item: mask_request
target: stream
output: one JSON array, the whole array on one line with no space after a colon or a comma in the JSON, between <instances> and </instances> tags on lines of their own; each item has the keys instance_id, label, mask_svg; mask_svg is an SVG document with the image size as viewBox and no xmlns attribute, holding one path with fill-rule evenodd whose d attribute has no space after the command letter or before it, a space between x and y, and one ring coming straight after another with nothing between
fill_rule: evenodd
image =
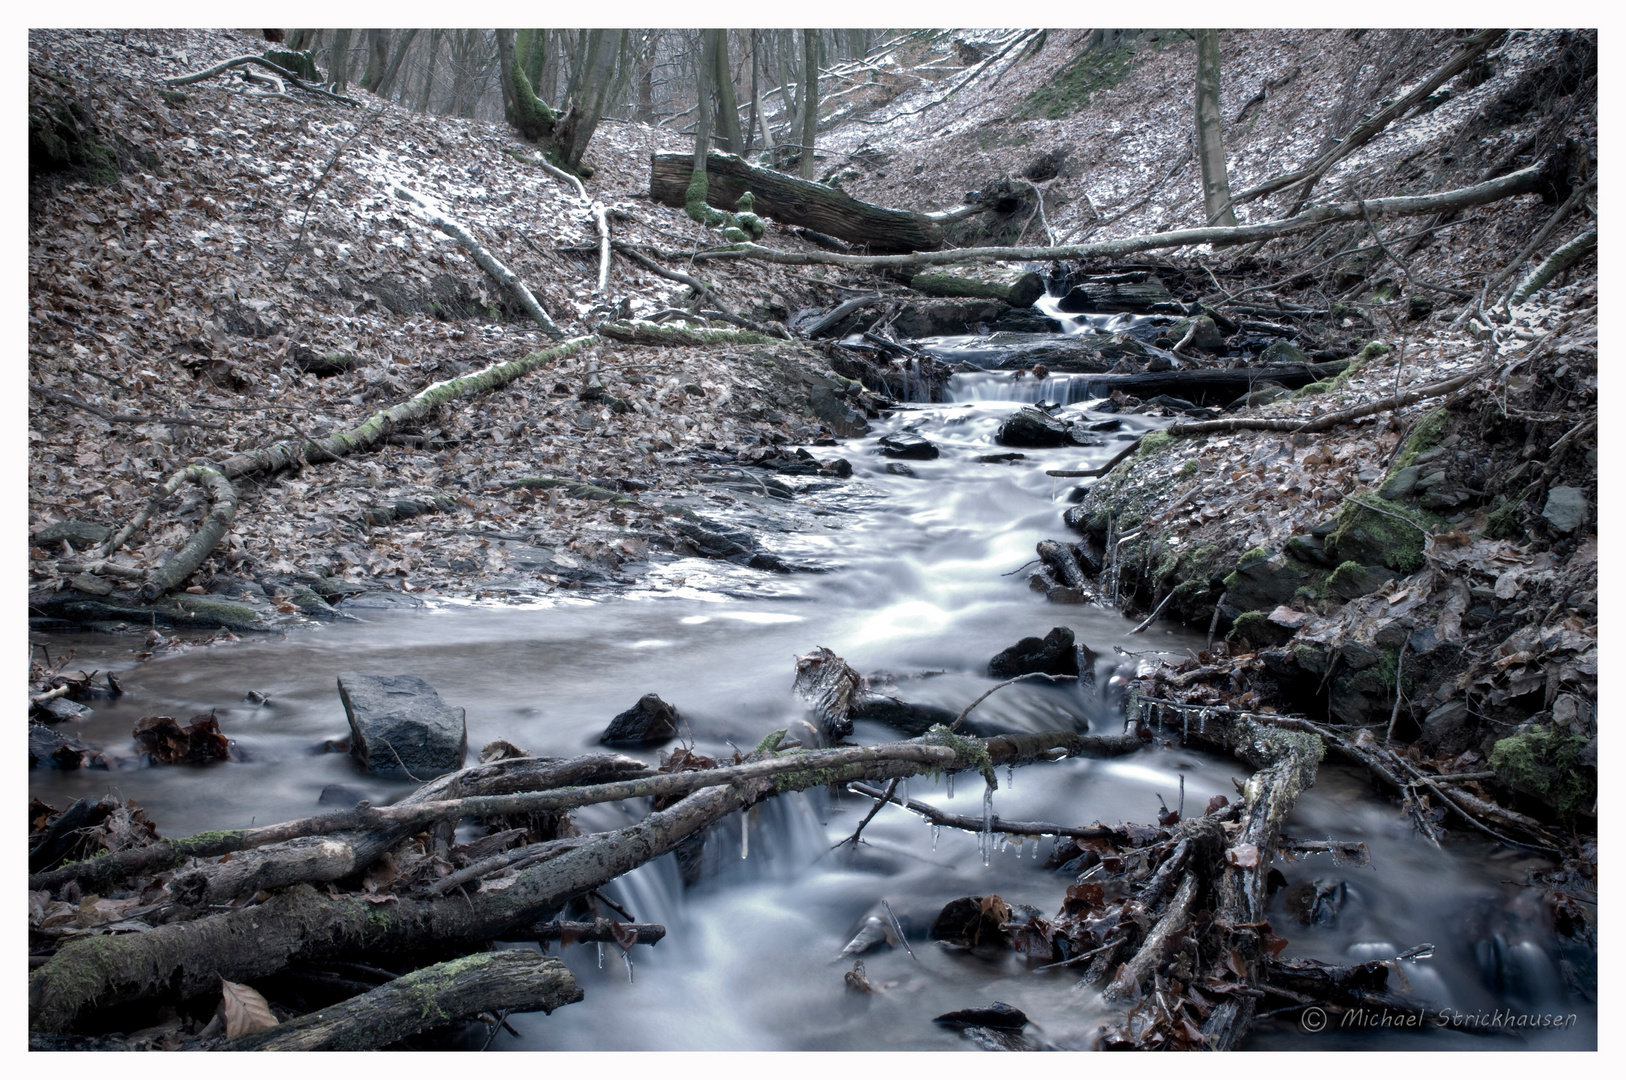
<instances>
[{"instance_id":1,"label":"stream","mask_svg":"<svg viewBox=\"0 0 1626 1080\"><path fill-rule=\"evenodd\" d=\"M416 786L369 778L320 744L347 734L335 680L340 671L418 674L467 715L470 762L485 743L504 738L532 754L569 756L593 749L608 720L651 691L678 707L700 752L717 756L748 750L773 729L799 730L806 711L791 693L795 657L823 644L863 673L892 672L899 698L958 710L989 686L988 659L1018 639L1064 625L1126 675L1159 650L1201 649L1203 634L1158 623L1144 634L1107 607L1047 604L1018 572L1041 539L1062 536L1067 485L1044 470L1098 467L1156 422L1129 414L1101 446L1026 451L1023 461L987 464L1000 420L1026 400L1068 401L1068 380L956 375L946 404L902 406L867 438L810 452L853 462L851 481L808 483L792 505L735 486L690 504L719 520L756 526L764 548L790 564L824 570L783 576L695 558L653 566L630 591L606 600L547 598L521 606L442 602L423 610L359 609L359 620L137 660L138 638L87 634L44 637L53 655L77 647L79 667L119 671L126 695L96 706L74 735L125 758L115 772L32 770L30 793L58 807L113 790L140 803L165 836L282 821L365 799L385 803ZM1122 1018L1066 969L1033 974L1015 952L993 959L932 944L925 932L946 901L990 892L1053 914L1071 877L1041 868L1051 842L979 850L979 835L933 828L898 807L887 807L865 829L863 846L839 848L872 803L817 790L778 798L713 828L706 839L707 878L686 891L670 854L604 889L638 920L665 924L665 940L632 949L630 970L618 948L579 944L562 949L587 998L559 1012L511 1017L522 1038L499 1033L492 1049L974 1049L976 1043L930 1020L941 1013L1003 1001L1028 1013L1030 1040L1063 1049L1093 1047L1101 1024ZM1567 994L1532 891L1517 885L1541 860L1459 834L1437 851L1357 772L1327 762L1288 825L1293 836L1366 841L1371 868L1334 867L1324 854L1280 865L1289 882L1342 879L1346 896L1335 926L1301 926L1277 899L1270 918L1294 955L1341 963L1390 957L1424 942L1437 946L1431 958L1403 965L1415 996L1470 1015L1488 1010L1576 1014L1573 1026L1486 1038L1443 1029L1300 1032L1295 1014L1261 1023L1249 1045L1262 1048L1588 1048L1596 1045L1596 1006ZM1003 818L1077 823L1155 820L1161 798L1201 809L1213 795L1233 796L1242 765L1201 753L1155 746L1116 761L1069 760L1000 773L992 808ZM206 766L139 767L130 730L142 715L188 717L214 709L242 760ZM1079 725L1115 732L1106 703L1067 684L1022 683L991 696L974 715L1022 731ZM910 949L881 947L862 956L876 994L848 992L842 948L884 899L903 928ZM915 778L907 796L980 817L985 785L966 773L953 782ZM874 451L874 437L906 428L927 437L943 454L895 473ZM623 826L648 811L632 803L589 807L572 815L584 832ZM853 742L898 739L890 729L858 720Z\"/></svg>"}]
</instances>

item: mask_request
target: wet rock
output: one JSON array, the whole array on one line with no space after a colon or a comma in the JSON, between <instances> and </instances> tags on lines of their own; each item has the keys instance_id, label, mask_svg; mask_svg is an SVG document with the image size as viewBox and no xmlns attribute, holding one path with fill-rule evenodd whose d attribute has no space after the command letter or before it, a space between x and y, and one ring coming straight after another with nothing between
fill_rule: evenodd
<instances>
[{"instance_id":1,"label":"wet rock","mask_svg":"<svg viewBox=\"0 0 1626 1080\"><path fill-rule=\"evenodd\" d=\"M67 520L47 525L32 535L32 543L42 546L58 543L65 539L81 551L87 546L103 544L111 535L111 529L106 526L87 521L75 520Z\"/></svg>"},{"instance_id":2,"label":"wet rock","mask_svg":"<svg viewBox=\"0 0 1626 1080\"><path fill-rule=\"evenodd\" d=\"M850 478L852 474L852 466L846 458L838 458L820 465L820 474L842 478Z\"/></svg>"},{"instance_id":3,"label":"wet rock","mask_svg":"<svg viewBox=\"0 0 1626 1080\"><path fill-rule=\"evenodd\" d=\"M982 1050L993 1052L1033 1052L1055 1048L1042 1045L1017 1030L979 1025L970 1025L960 1029L961 1035L978 1046Z\"/></svg>"},{"instance_id":4,"label":"wet rock","mask_svg":"<svg viewBox=\"0 0 1626 1080\"><path fill-rule=\"evenodd\" d=\"M850 711L851 718L867 720L885 725L911 737L922 735L935 724L951 725L958 716L957 712L934 706L916 704L888 695L865 693L856 697Z\"/></svg>"},{"instance_id":5,"label":"wet rock","mask_svg":"<svg viewBox=\"0 0 1626 1080\"><path fill-rule=\"evenodd\" d=\"M1321 538L1307 534L1291 537L1284 546L1284 552L1304 562L1329 567L1335 565L1325 549Z\"/></svg>"},{"instance_id":6,"label":"wet rock","mask_svg":"<svg viewBox=\"0 0 1626 1080\"><path fill-rule=\"evenodd\" d=\"M1160 280L1143 271L1087 278L1072 288L1058 303L1059 310L1072 314L1097 313L1115 313L1123 311L1145 312L1172 302L1173 298Z\"/></svg>"},{"instance_id":7,"label":"wet rock","mask_svg":"<svg viewBox=\"0 0 1626 1080\"><path fill-rule=\"evenodd\" d=\"M1073 440L1069 426L1037 409L1023 408L1010 415L1001 425L996 435L996 441L1003 445L1030 448L1057 447L1071 444Z\"/></svg>"},{"instance_id":8,"label":"wet rock","mask_svg":"<svg viewBox=\"0 0 1626 1080\"><path fill-rule=\"evenodd\" d=\"M904 304L892 324L894 330L905 337L914 338L960 335L972 332L977 324L992 321L1007 310L1007 306L996 301L982 300L940 300Z\"/></svg>"},{"instance_id":9,"label":"wet rock","mask_svg":"<svg viewBox=\"0 0 1626 1080\"><path fill-rule=\"evenodd\" d=\"M1343 599L1352 600L1375 591L1394 575L1384 567L1362 566L1353 562L1346 562L1339 565L1329 580L1329 588Z\"/></svg>"},{"instance_id":10,"label":"wet rock","mask_svg":"<svg viewBox=\"0 0 1626 1080\"><path fill-rule=\"evenodd\" d=\"M679 716L676 709L654 694L645 695L631 708L615 716L599 740L601 744L643 746L660 745L676 737L678 733Z\"/></svg>"},{"instance_id":11,"label":"wet rock","mask_svg":"<svg viewBox=\"0 0 1626 1080\"><path fill-rule=\"evenodd\" d=\"M1086 599L1086 595L1081 589L1064 586L1057 586L1046 591L1046 600L1052 603L1069 604L1083 604Z\"/></svg>"},{"instance_id":12,"label":"wet rock","mask_svg":"<svg viewBox=\"0 0 1626 1080\"><path fill-rule=\"evenodd\" d=\"M998 901L997 897L978 897L962 897L949 902L940 912L930 928L929 935L931 939L969 947L980 945L1003 945L1008 942L1008 933L1002 928L1003 922L997 909L1004 907L1003 902L985 905L984 900Z\"/></svg>"},{"instance_id":13,"label":"wet rock","mask_svg":"<svg viewBox=\"0 0 1626 1080\"><path fill-rule=\"evenodd\" d=\"M881 438L879 444L882 453L889 457L916 460L931 460L940 456L939 449L923 437L913 432L897 432Z\"/></svg>"},{"instance_id":14,"label":"wet rock","mask_svg":"<svg viewBox=\"0 0 1626 1080\"><path fill-rule=\"evenodd\" d=\"M864 921L847 945L842 949L841 956L860 955L881 945L890 943L891 934L885 919L881 915L870 914Z\"/></svg>"},{"instance_id":15,"label":"wet rock","mask_svg":"<svg viewBox=\"0 0 1626 1080\"><path fill-rule=\"evenodd\" d=\"M344 599L332 609L340 615L356 611L367 611L411 609L418 610L427 606L423 600L416 596L391 590L377 590Z\"/></svg>"},{"instance_id":16,"label":"wet rock","mask_svg":"<svg viewBox=\"0 0 1626 1080\"><path fill-rule=\"evenodd\" d=\"M1056 675L1079 675L1079 651L1075 644L1073 631L1065 627L1055 627L1043 638L1029 637L1002 651L989 662L988 673L991 678L1005 679L1032 672Z\"/></svg>"},{"instance_id":17,"label":"wet rock","mask_svg":"<svg viewBox=\"0 0 1626 1080\"><path fill-rule=\"evenodd\" d=\"M323 788L317 800L319 805L334 806L352 808L367 797L355 788L342 784L329 784Z\"/></svg>"},{"instance_id":18,"label":"wet rock","mask_svg":"<svg viewBox=\"0 0 1626 1080\"><path fill-rule=\"evenodd\" d=\"M945 364L968 363L978 368L1008 370L1031 368L1035 364L1044 364L1054 373L1102 373L1112 365L1104 354L1102 340L1091 335L1059 335L1052 333L999 332L989 336L925 344L925 352Z\"/></svg>"},{"instance_id":19,"label":"wet rock","mask_svg":"<svg viewBox=\"0 0 1626 1080\"><path fill-rule=\"evenodd\" d=\"M220 733L216 717L212 713L196 717L183 729L174 718L165 716L142 717L134 726L133 736L138 748L149 756L154 764L199 763L230 758L230 742Z\"/></svg>"},{"instance_id":20,"label":"wet rock","mask_svg":"<svg viewBox=\"0 0 1626 1080\"><path fill-rule=\"evenodd\" d=\"M429 683L414 675L368 675L348 671L338 676L338 685L351 730L351 752L368 772L385 776L404 776L424 780L462 767L467 746L465 709L448 706Z\"/></svg>"},{"instance_id":21,"label":"wet rock","mask_svg":"<svg viewBox=\"0 0 1626 1080\"><path fill-rule=\"evenodd\" d=\"M33 710L37 719L48 724L87 718L94 711L85 706L62 697L58 697L34 706Z\"/></svg>"},{"instance_id":22,"label":"wet rock","mask_svg":"<svg viewBox=\"0 0 1626 1080\"><path fill-rule=\"evenodd\" d=\"M998 1029L1017 1030L1029 1024L1028 1016L1019 1009L996 1000L990 1006L953 1011L934 1017L933 1022L956 1028L976 1026Z\"/></svg>"},{"instance_id":23,"label":"wet rock","mask_svg":"<svg viewBox=\"0 0 1626 1080\"><path fill-rule=\"evenodd\" d=\"M1347 897L1347 887L1343 881L1334 879L1316 879L1290 886L1283 895L1283 901L1289 913L1304 925L1335 926Z\"/></svg>"},{"instance_id":24,"label":"wet rock","mask_svg":"<svg viewBox=\"0 0 1626 1080\"><path fill-rule=\"evenodd\" d=\"M928 296L996 300L1017 308L1028 308L1043 295L1045 288L1043 278L1037 272L986 264L969 264L957 266L946 266L917 272L910 282L911 288Z\"/></svg>"},{"instance_id":25,"label":"wet rock","mask_svg":"<svg viewBox=\"0 0 1626 1080\"><path fill-rule=\"evenodd\" d=\"M43 724L30 723L28 734L29 767L40 765L63 769L75 769L81 767L90 749L77 741Z\"/></svg>"},{"instance_id":26,"label":"wet rock","mask_svg":"<svg viewBox=\"0 0 1626 1080\"><path fill-rule=\"evenodd\" d=\"M1061 334L1063 327L1061 321L1035 308L1027 307L1009 309L989 324L990 329L996 332L1032 333L1037 334Z\"/></svg>"},{"instance_id":27,"label":"wet rock","mask_svg":"<svg viewBox=\"0 0 1626 1080\"><path fill-rule=\"evenodd\" d=\"M1027 459L1025 454L1014 452L1004 453L979 455L976 459L979 463L1009 463Z\"/></svg>"},{"instance_id":28,"label":"wet rock","mask_svg":"<svg viewBox=\"0 0 1626 1080\"><path fill-rule=\"evenodd\" d=\"M844 438L857 437L868 433L870 426L864 415L841 397L831 387L816 385L809 390L810 411L819 419L828 425L833 433Z\"/></svg>"},{"instance_id":29,"label":"wet rock","mask_svg":"<svg viewBox=\"0 0 1626 1080\"><path fill-rule=\"evenodd\" d=\"M886 467L886 473L914 478L918 475L908 466L899 462L889 462Z\"/></svg>"},{"instance_id":30,"label":"wet rock","mask_svg":"<svg viewBox=\"0 0 1626 1080\"><path fill-rule=\"evenodd\" d=\"M1577 488L1560 486L1550 489L1542 515L1557 532L1565 534L1572 533L1585 524L1588 519L1588 505L1585 492Z\"/></svg>"}]
</instances>

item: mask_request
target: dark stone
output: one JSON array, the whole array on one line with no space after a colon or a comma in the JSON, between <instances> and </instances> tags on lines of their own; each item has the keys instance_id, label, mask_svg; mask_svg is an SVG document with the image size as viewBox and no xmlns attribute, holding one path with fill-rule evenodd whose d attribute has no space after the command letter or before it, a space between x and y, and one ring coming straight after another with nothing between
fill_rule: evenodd
<instances>
[{"instance_id":1,"label":"dark stone","mask_svg":"<svg viewBox=\"0 0 1626 1080\"><path fill-rule=\"evenodd\" d=\"M391 590L377 590L344 599L333 607L335 611L341 613L363 610L423 609L426 605L423 600L416 596Z\"/></svg>"},{"instance_id":2,"label":"dark stone","mask_svg":"<svg viewBox=\"0 0 1626 1080\"><path fill-rule=\"evenodd\" d=\"M1396 471L1379 491L1379 496L1386 500L1397 501L1410 495L1417 486L1421 470L1417 465L1410 465Z\"/></svg>"},{"instance_id":3,"label":"dark stone","mask_svg":"<svg viewBox=\"0 0 1626 1080\"><path fill-rule=\"evenodd\" d=\"M354 788L341 784L329 784L324 787L319 796L318 805L330 805L351 808L366 798L363 794Z\"/></svg>"},{"instance_id":4,"label":"dark stone","mask_svg":"<svg viewBox=\"0 0 1626 1080\"><path fill-rule=\"evenodd\" d=\"M633 707L614 717L598 742L603 744L645 746L662 744L677 736L679 717L676 709L652 693L643 696Z\"/></svg>"},{"instance_id":5,"label":"dark stone","mask_svg":"<svg viewBox=\"0 0 1626 1080\"><path fill-rule=\"evenodd\" d=\"M81 766L89 749L73 739L43 724L30 723L28 734L29 762L30 767L40 764L63 769L75 769Z\"/></svg>"},{"instance_id":6,"label":"dark stone","mask_svg":"<svg viewBox=\"0 0 1626 1080\"><path fill-rule=\"evenodd\" d=\"M1311 582L1313 576L1304 564L1277 553L1262 557L1256 557L1239 564L1235 573L1226 579L1227 605L1241 611L1269 611L1292 600L1298 588Z\"/></svg>"},{"instance_id":7,"label":"dark stone","mask_svg":"<svg viewBox=\"0 0 1626 1080\"><path fill-rule=\"evenodd\" d=\"M845 458L837 458L821 466L820 470L821 474L843 478L850 478L852 474L852 466Z\"/></svg>"},{"instance_id":8,"label":"dark stone","mask_svg":"<svg viewBox=\"0 0 1626 1080\"><path fill-rule=\"evenodd\" d=\"M1437 707L1428 713L1424 720L1418 741L1432 753L1455 755L1469 748L1475 741L1472 722L1466 701L1453 699Z\"/></svg>"},{"instance_id":9,"label":"dark stone","mask_svg":"<svg viewBox=\"0 0 1626 1080\"><path fill-rule=\"evenodd\" d=\"M1433 626L1425 626L1412 632L1407 639L1411 651L1418 655L1425 655L1444 643Z\"/></svg>"},{"instance_id":10,"label":"dark stone","mask_svg":"<svg viewBox=\"0 0 1626 1080\"><path fill-rule=\"evenodd\" d=\"M35 706L35 713L42 722L51 723L83 719L89 716L93 710L63 697L58 697Z\"/></svg>"},{"instance_id":11,"label":"dark stone","mask_svg":"<svg viewBox=\"0 0 1626 1080\"><path fill-rule=\"evenodd\" d=\"M1289 912L1302 924L1332 927L1337 925L1339 915L1347 898L1347 888L1343 881L1335 879L1317 879L1290 886L1283 895L1283 902Z\"/></svg>"},{"instance_id":12,"label":"dark stone","mask_svg":"<svg viewBox=\"0 0 1626 1080\"><path fill-rule=\"evenodd\" d=\"M1062 322L1034 308L1013 308L999 315L988 327L996 332L1035 333L1059 334L1062 330Z\"/></svg>"},{"instance_id":13,"label":"dark stone","mask_svg":"<svg viewBox=\"0 0 1626 1080\"><path fill-rule=\"evenodd\" d=\"M32 535L33 542L40 545L57 543L64 540L80 547L105 542L111 535L111 530L106 526L92 522L75 520L65 520L44 527Z\"/></svg>"},{"instance_id":14,"label":"dark stone","mask_svg":"<svg viewBox=\"0 0 1626 1080\"><path fill-rule=\"evenodd\" d=\"M999 1029L1020 1029L1029 1023L1028 1017L1020 1010L1007 1004L995 1001L990 1006L953 1011L934 1018L933 1022L956 1028L978 1026Z\"/></svg>"},{"instance_id":15,"label":"dark stone","mask_svg":"<svg viewBox=\"0 0 1626 1080\"><path fill-rule=\"evenodd\" d=\"M826 423L838 437L855 437L869 432L869 424L864 415L843 399L829 386L815 385L809 391L810 409L816 417Z\"/></svg>"},{"instance_id":16,"label":"dark stone","mask_svg":"<svg viewBox=\"0 0 1626 1080\"><path fill-rule=\"evenodd\" d=\"M1342 658L1345 665L1348 669L1357 671L1365 669L1375 664L1380 660L1382 655L1381 651L1356 641L1351 640L1345 642L1342 647Z\"/></svg>"},{"instance_id":17,"label":"dark stone","mask_svg":"<svg viewBox=\"0 0 1626 1080\"><path fill-rule=\"evenodd\" d=\"M956 712L939 707L915 704L887 695L865 694L854 703L850 715L854 719L861 719L883 724L911 737L922 735L935 724L951 725L958 716ZM963 727L971 723L969 716Z\"/></svg>"},{"instance_id":18,"label":"dark stone","mask_svg":"<svg viewBox=\"0 0 1626 1080\"><path fill-rule=\"evenodd\" d=\"M1040 673L1055 675L1079 675L1079 657L1072 630L1065 627L1055 627L1043 638L1027 637L998 654L989 662L988 673L992 678L1006 679L1025 674Z\"/></svg>"},{"instance_id":19,"label":"dark stone","mask_svg":"<svg viewBox=\"0 0 1626 1080\"><path fill-rule=\"evenodd\" d=\"M1057 447L1071 444L1073 440L1068 426L1037 409L1023 408L1010 415L997 430L996 441L1003 445L1030 448Z\"/></svg>"},{"instance_id":20,"label":"dark stone","mask_svg":"<svg viewBox=\"0 0 1626 1080\"><path fill-rule=\"evenodd\" d=\"M889 462L886 467L886 473L914 478L918 475L908 466L900 462Z\"/></svg>"},{"instance_id":21,"label":"dark stone","mask_svg":"<svg viewBox=\"0 0 1626 1080\"><path fill-rule=\"evenodd\" d=\"M1582 490L1571 487L1555 487L1550 489L1542 515L1557 532L1567 534L1575 531L1586 523L1589 515L1587 498Z\"/></svg>"},{"instance_id":22,"label":"dark stone","mask_svg":"<svg viewBox=\"0 0 1626 1080\"><path fill-rule=\"evenodd\" d=\"M961 335L971 332L976 324L990 322L1009 309L1007 305L995 301L977 300L941 300L904 304L892 324L894 331L909 338Z\"/></svg>"},{"instance_id":23,"label":"dark stone","mask_svg":"<svg viewBox=\"0 0 1626 1080\"><path fill-rule=\"evenodd\" d=\"M1142 271L1087 279L1070 290L1058 303L1059 310L1071 314L1094 313L1115 313L1123 311L1144 312L1171 301L1172 296L1160 281Z\"/></svg>"},{"instance_id":24,"label":"dark stone","mask_svg":"<svg viewBox=\"0 0 1626 1080\"><path fill-rule=\"evenodd\" d=\"M1016 452L979 455L976 460L980 463L1008 463L1025 459L1026 455Z\"/></svg>"},{"instance_id":25,"label":"dark stone","mask_svg":"<svg viewBox=\"0 0 1626 1080\"><path fill-rule=\"evenodd\" d=\"M1304 562L1330 567L1334 565L1330 557L1326 552L1322 540L1318 537L1306 534L1291 537L1284 546L1284 551Z\"/></svg>"},{"instance_id":26,"label":"dark stone","mask_svg":"<svg viewBox=\"0 0 1626 1080\"><path fill-rule=\"evenodd\" d=\"M964 897L949 902L940 912L930 928L929 935L931 939L967 946L986 945L1005 945L1009 936L993 913L984 913L982 907L983 897Z\"/></svg>"},{"instance_id":27,"label":"dark stone","mask_svg":"<svg viewBox=\"0 0 1626 1080\"><path fill-rule=\"evenodd\" d=\"M351 752L369 773L387 776L404 776L424 780L462 767L467 746L465 709L448 706L429 683L414 675L379 676L348 672L338 675L338 685L351 730Z\"/></svg>"},{"instance_id":28,"label":"dark stone","mask_svg":"<svg viewBox=\"0 0 1626 1080\"><path fill-rule=\"evenodd\" d=\"M1340 565L1331 577L1329 583L1333 592L1346 600L1352 600L1370 594L1379 588L1394 575L1383 567L1373 566L1361 566L1351 563Z\"/></svg>"},{"instance_id":29,"label":"dark stone","mask_svg":"<svg viewBox=\"0 0 1626 1080\"><path fill-rule=\"evenodd\" d=\"M931 460L940 456L940 450L923 437L913 432L898 432L883 437L879 441L881 452L888 457L918 460Z\"/></svg>"}]
</instances>

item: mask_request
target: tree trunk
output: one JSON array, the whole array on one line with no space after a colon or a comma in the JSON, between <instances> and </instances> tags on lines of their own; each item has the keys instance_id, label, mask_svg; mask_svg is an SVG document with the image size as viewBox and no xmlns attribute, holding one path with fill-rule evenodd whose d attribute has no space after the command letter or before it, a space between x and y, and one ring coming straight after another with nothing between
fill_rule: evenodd
<instances>
[{"instance_id":1,"label":"tree trunk","mask_svg":"<svg viewBox=\"0 0 1626 1080\"><path fill-rule=\"evenodd\" d=\"M739 121L737 101L728 54L726 28L706 31L713 43L708 51L712 54L714 99L718 124L716 134L719 147L728 153L743 154L746 148Z\"/></svg>"},{"instance_id":2,"label":"tree trunk","mask_svg":"<svg viewBox=\"0 0 1626 1080\"><path fill-rule=\"evenodd\" d=\"M499 63L501 87L505 118L528 141L551 141L558 118L551 109L536 97L516 51L516 31L508 28L495 31Z\"/></svg>"},{"instance_id":3,"label":"tree trunk","mask_svg":"<svg viewBox=\"0 0 1626 1080\"><path fill-rule=\"evenodd\" d=\"M428 45L427 57L424 64L424 75L420 97L416 110L421 113L429 113L432 93L437 55L444 30L432 28Z\"/></svg>"},{"instance_id":4,"label":"tree trunk","mask_svg":"<svg viewBox=\"0 0 1626 1080\"><path fill-rule=\"evenodd\" d=\"M1230 227L1237 223L1231 203L1223 144L1219 103L1221 70L1217 29L1196 30L1197 46L1196 108L1197 139L1202 176L1206 224Z\"/></svg>"},{"instance_id":5,"label":"tree trunk","mask_svg":"<svg viewBox=\"0 0 1626 1080\"><path fill-rule=\"evenodd\" d=\"M311 48L316 31L309 29L295 29L289 39L287 48L291 51L298 52Z\"/></svg>"},{"instance_id":6,"label":"tree trunk","mask_svg":"<svg viewBox=\"0 0 1626 1080\"><path fill-rule=\"evenodd\" d=\"M348 29L336 29L334 33L334 39L331 49L330 74L334 92L341 95L346 94L348 86L350 42L352 31Z\"/></svg>"},{"instance_id":7,"label":"tree trunk","mask_svg":"<svg viewBox=\"0 0 1626 1080\"><path fill-rule=\"evenodd\" d=\"M376 91L380 97L388 98L393 89L405 58L419 30L415 28L406 31L396 46L394 54L389 63Z\"/></svg>"},{"instance_id":8,"label":"tree trunk","mask_svg":"<svg viewBox=\"0 0 1626 1080\"><path fill-rule=\"evenodd\" d=\"M616 61L624 31L620 29L597 29L586 32L586 53L577 61L577 71L572 81L579 88L572 96L563 121L558 128L558 151L563 167L582 174L582 158L608 102L613 85Z\"/></svg>"},{"instance_id":9,"label":"tree trunk","mask_svg":"<svg viewBox=\"0 0 1626 1080\"><path fill-rule=\"evenodd\" d=\"M704 200L713 207L733 212L742 193L753 192L756 213L788 224L800 225L881 251L930 251L944 246L943 229L924 214L863 203L834 188L754 166L736 157L710 154L705 159L707 189ZM652 154L650 193L655 200L669 206L685 207L697 160L691 155Z\"/></svg>"},{"instance_id":10,"label":"tree trunk","mask_svg":"<svg viewBox=\"0 0 1626 1080\"><path fill-rule=\"evenodd\" d=\"M800 174L805 180L812 180L816 174L816 164L814 158L818 118L818 81L819 29L803 30L804 60L802 99L801 159Z\"/></svg>"},{"instance_id":11,"label":"tree trunk","mask_svg":"<svg viewBox=\"0 0 1626 1080\"><path fill-rule=\"evenodd\" d=\"M388 66L388 59L390 31L385 29L369 29L367 33L368 61L360 82L361 88L376 93L383 79Z\"/></svg>"}]
</instances>

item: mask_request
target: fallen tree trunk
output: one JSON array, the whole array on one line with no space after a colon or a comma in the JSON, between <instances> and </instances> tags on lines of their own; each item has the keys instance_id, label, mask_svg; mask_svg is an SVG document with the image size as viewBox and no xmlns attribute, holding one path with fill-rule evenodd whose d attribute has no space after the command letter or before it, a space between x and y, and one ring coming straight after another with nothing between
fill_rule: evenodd
<instances>
[{"instance_id":1,"label":"fallen tree trunk","mask_svg":"<svg viewBox=\"0 0 1626 1080\"><path fill-rule=\"evenodd\" d=\"M997 764L1017 765L1115 746L1135 738L1088 736L1069 731L1005 735L978 741L938 731L916 741L801 753L774 753L783 732L774 733L742 766L663 775L627 784L607 784L583 790L614 798L705 788L627 828L573 839L556 857L531 864L500 884L468 894L432 899L325 896L301 882L262 903L138 933L81 939L68 943L29 977L30 1030L66 1031L84 1010L162 993L187 997L213 990L221 978L250 983L296 962L464 946L497 938L547 917L567 902L668 851L728 815L780 793L859 780L888 780L927 772L977 770L992 788ZM476 798L422 805L466 810L477 803L487 812L526 812L524 801L557 793Z\"/></svg>"},{"instance_id":2,"label":"fallen tree trunk","mask_svg":"<svg viewBox=\"0 0 1626 1080\"><path fill-rule=\"evenodd\" d=\"M1434 194L1348 201L1312 207L1297 215L1277 221L1239 226L1186 229L1091 243L1051 247L991 247L944 250L917 249L914 253L864 256L824 252L790 252L745 243L696 255L695 259L742 257L788 265L836 265L853 268L901 268L1001 261L1054 261L1114 258L1146 251L1207 244L1222 245L1263 241L1314 230L1330 223L1371 217L1424 215L1464 209L1542 190L1547 181L1544 162L1476 185Z\"/></svg>"},{"instance_id":3,"label":"fallen tree trunk","mask_svg":"<svg viewBox=\"0 0 1626 1080\"><path fill-rule=\"evenodd\" d=\"M221 1048L226 1050L297 1051L325 1050L348 1051L379 1049L430 1028L485 1012L542 1010L546 1014L563 1005L581 1001L585 995L562 960L521 949L479 954L422 968L358 996L261 1032L238 1037Z\"/></svg>"},{"instance_id":4,"label":"fallen tree trunk","mask_svg":"<svg viewBox=\"0 0 1626 1080\"><path fill-rule=\"evenodd\" d=\"M628 344L661 347L701 346L723 344L772 344L782 340L749 330L695 330L673 326L666 326L645 320L619 320L603 324L598 331L605 337Z\"/></svg>"},{"instance_id":5,"label":"fallen tree trunk","mask_svg":"<svg viewBox=\"0 0 1626 1080\"><path fill-rule=\"evenodd\" d=\"M735 211L741 195L748 191L754 196L754 212L788 225L804 226L849 242L882 251L919 251L940 249L946 241L941 226L923 214L865 203L829 186L753 166L737 156L711 153L706 158L707 204L724 211ZM668 206L682 208L697 166L691 154L656 154L651 156L650 196Z\"/></svg>"},{"instance_id":6,"label":"fallen tree trunk","mask_svg":"<svg viewBox=\"0 0 1626 1080\"><path fill-rule=\"evenodd\" d=\"M1511 296L1511 304L1521 304L1560 273L1597 249L1598 233L1595 227L1588 230L1556 250L1524 279L1520 283Z\"/></svg>"},{"instance_id":7,"label":"fallen tree trunk","mask_svg":"<svg viewBox=\"0 0 1626 1080\"><path fill-rule=\"evenodd\" d=\"M1348 361L1333 361L1328 363L1284 365L1280 367L1176 370L1113 375L1107 374L1083 377L1087 393L1094 396L1108 396L1117 391L1144 398L1160 395L1180 397L1197 404L1227 404L1265 384L1276 383L1292 390L1340 374L1348 365Z\"/></svg>"}]
</instances>

